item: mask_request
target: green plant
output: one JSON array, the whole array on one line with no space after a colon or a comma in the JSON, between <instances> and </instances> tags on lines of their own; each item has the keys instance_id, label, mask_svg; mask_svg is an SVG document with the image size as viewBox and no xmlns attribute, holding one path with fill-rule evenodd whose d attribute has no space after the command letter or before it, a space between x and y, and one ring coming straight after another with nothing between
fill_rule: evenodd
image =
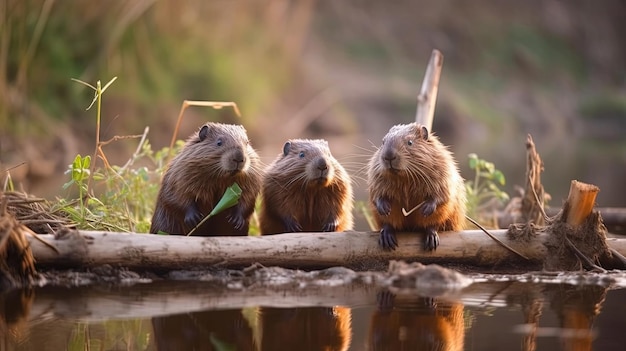
<instances>
[{"instance_id":1,"label":"green plant","mask_svg":"<svg viewBox=\"0 0 626 351\"><path fill-rule=\"evenodd\" d=\"M78 189L79 194L78 201L80 210L79 215L80 218L84 218L85 214L85 208L84 203L82 200L88 191L87 181L91 173L90 169L91 161L91 157L86 155L83 159L80 154L75 157L73 163L69 166L69 170L65 174L70 173L71 177L70 181L69 181L62 186L64 190L69 188L70 186L75 185Z\"/></svg>"},{"instance_id":2,"label":"green plant","mask_svg":"<svg viewBox=\"0 0 626 351\"><path fill-rule=\"evenodd\" d=\"M509 199L509 195L498 187L505 185L505 179L504 175L500 170L496 169L493 163L479 158L476 154L472 153L468 155L469 167L475 172L474 179L470 181L466 181L465 185L467 194L467 212L468 216L475 218L479 217L484 210L493 205L493 201L501 203Z\"/></svg>"},{"instance_id":3,"label":"green plant","mask_svg":"<svg viewBox=\"0 0 626 351\"><path fill-rule=\"evenodd\" d=\"M94 98L87 111L95 104L97 108L96 117L96 145L93 157L77 155L66 173L70 173L70 180L62 186L64 190L78 190L78 199L65 198L58 201L57 207L74 221L79 229L140 232L149 232L152 214L159 187L159 181L166 167L170 155L179 152L185 142L179 140L170 147L154 152L147 138L149 129L145 128L143 135L116 136L107 141L100 141L101 111L102 95L117 78L114 78L102 87L99 80L95 86L79 80L74 80L94 90ZM129 138L141 138L136 151L123 166L111 165L102 148L111 142ZM227 189L221 200L204 220L236 204L242 192L237 183ZM102 160L102 167L96 167L94 160L98 159ZM216 103L209 103L208 106L216 107ZM216 108L222 108L221 103Z\"/></svg>"},{"instance_id":4,"label":"green plant","mask_svg":"<svg viewBox=\"0 0 626 351\"><path fill-rule=\"evenodd\" d=\"M78 199L71 199L71 195L58 201L57 207L74 221L79 229L148 232L154 202L158 189L158 182L165 166L170 149L166 148L158 152L153 152L147 139L148 128L140 135L113 138L104 142L100 140L101 112L102 95L117 78L114 78L102 87L99 80L95 86L78 80L76 81L94 90L94 98L87 111L95 104L97 108L96 117L96 145L93 157L77 155L66 173L70 173L70 180L62 186L64 190L77 190ZM141 137L138 147L130 159L122 166L110 165L104 152L103 147L111 142L123 139ZM94 161L99 157L102 161L103 167L99 168ZM144 164L155 166L151 169ZM181 147L181 141L175 147Z\"/></svg>"}]
</instances>

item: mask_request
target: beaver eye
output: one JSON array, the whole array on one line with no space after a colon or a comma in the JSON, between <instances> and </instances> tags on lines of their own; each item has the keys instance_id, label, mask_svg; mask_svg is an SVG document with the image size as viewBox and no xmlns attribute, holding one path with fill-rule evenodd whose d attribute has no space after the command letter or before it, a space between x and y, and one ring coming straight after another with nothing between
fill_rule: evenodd
<instances>
[{"instance_id":1,"label":"beaver eye","mask_svg":"<svg viewBox=\"0 0 626 351\"><path fill-rule=\"evenodd\" d=\"M218 145L216 146L221 146L223 145L223 141L220 137L220 139L218 139L216 144Z\"/></svg>"},{"instance_id":2,"label":"beaver eye","mask_svg":"<svg viewBox=\"0 0 626 351\"><path fill-rule=\"evenodd\" d=\"M304 150L303 152L302 150L299 154L300 159L301 158L304 158L305 156Z\"/></svg>"},{"instance_id":3,"label":"beaver eye","mask_svg":"<svg viewBox=\"0 0 626 351\"><path fill-rule=\"evenodd\" d=\"M413 144L413 140L408 140L407 144L410 146L414 145Z\"/></svg>"}]
</instances>

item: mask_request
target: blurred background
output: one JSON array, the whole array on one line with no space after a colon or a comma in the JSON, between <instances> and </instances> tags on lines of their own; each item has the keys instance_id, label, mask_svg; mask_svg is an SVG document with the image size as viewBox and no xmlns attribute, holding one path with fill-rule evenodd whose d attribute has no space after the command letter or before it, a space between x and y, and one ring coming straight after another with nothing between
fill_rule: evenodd
<instances>
[{"instance_id":1,"label":"blurred background","mask_svg":"<svg viewBox=\"0 0 626 351\"><path fill-rule=\"evenodd\" d=\"M354 174L357 200L365 199L365 164L391 125L414 121L417 95L432 49L439 49L445 56L433 129L454 152L464 177L471 178L467 155L472 152L494 163L507 177L506 191L515 196L515 185L524 185L526 135L530 132L546 167L542 177L553 206L561 206L573 178L600 186L598 206L626 206L626 3L619 0L524 1L486 0L467 2L440 0L417 1L313 0L287 1L245 0L110 0L106 1L0 0L0 171L23 162L27 163L10 171L14 181L30 193L54 199L67 179L63 173L77 154L92 154L95 140L95 110L86 111L94 92L70 79L75 78L94 84L118 77L104 95L102 114L102 140L118 135L140 134L149 125L149 141L155 149L169 145L182 100L236 101L243 115L240 119L229 109L188 108L179 137L184 139L206 120L243 124L264 162L270 163L288 137L327 138L334 154ZM105 151L111 162L123 163L131 156L138 140L125 140L106 145Z\"/></svg>"}]
</instances>

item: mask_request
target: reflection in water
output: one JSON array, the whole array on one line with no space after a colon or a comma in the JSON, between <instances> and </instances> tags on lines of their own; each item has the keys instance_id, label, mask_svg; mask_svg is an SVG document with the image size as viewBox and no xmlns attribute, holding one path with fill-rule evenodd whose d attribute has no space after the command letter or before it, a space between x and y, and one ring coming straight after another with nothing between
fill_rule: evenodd
<instances>
[{"instance_id":1,"label":"reflection in water","mask_svg":"<svg viewBox=\"0 0 626 351\"><path fill-rule=\"evenodd\" d=\"M557 285L548 289L547 294L550 301L550 306L558 317L562 329L560 337L561 341L562 349L568 351L587 351L592 350L592 343L594 336L593 323L600 310L601 306L605 299L606 295L606 288L595 286L582 287L567 285Z\"/></svg>"},{"instance_id":2,"label":"reflection in water","mask_svg":"<svg viewBox=\"0 0 626 351\"><path fill-rule=\"evenodd\" d=\"M245 317L242 309L234 309L230 310L217 310L197 312L161 317L156 317L152 319L155 343L158 351L199 350L215 351L230 350L252 351L256 350L253 335L253 329L254 319Z\"/></svg>"},{"instance_id":3,"label":"reflection in water","mask_svg":"<svg viewBox=\"0 0 626 351\"><path fill-rule=\"evenodd\" d=\"M289 351L293 350L302 351L340 351L348 350L351 342L351 311L348 307L331 307L287 308L263 308L261 312L262 340L262 350Z\"/></svg>"},{"instance_id":4,"label":"reflection in water","mask_svg":"<svg viewBox=\"0 0 626 351\"><path fill-rule=\"evenodd\" d=\"M605 299L607 289L599 286L580 286L561 284L547 285L542 292L532 285L522 285L516 284L517 288L508 295L507 301L509 305L520 305L524 318L525 325L513 329L523 332L522 351L536 351L538 338L558 338L560 342L560 349L566 351L587 351L592 350L592 343L596 333L593 329L593 323L596 317L600 312L601 306ZM558 328L539 327L540 319L546 304L549 304L549 308L553 311L558 321Z\"/></svg>"},{"instance_id":5,"label":"reflection in water","mask_svg":"<svg viewBox=\"0 0 626 351\"><path fill-rule=\"evenodd\" d=\"M280 350L461 350L465 347L469 350L552 350L575 351L624 349L626 338L623 328L626 323L626 289L608 290L600 286L556 284L537 284L518 282L475 283L458 294L459 302L402 294L378 293L376 304L370 303L374 296L366 296L367 300L355 300L348 294L336 301L353 307L301 307L295 308L241 307L241 301L253 301L255 297L243 291L208 298L212 306L232 306L228 309L199 311L190 308L188 314L173 308L166 312L179 314L150 318L154 313L163 314L166 306L198 306L173 303L180 300L181 284L165 293L157 291L160 285L109 288L93 287L58 289L15 290L0 295L0 351L93 350L252 350L257 351ZM212 293L208 288L204 293L209 297ZM196 293L197 284L190 291Z\"/></svg>"},{"instance_id":6,"label":"reflection in water","mask_svg":"<svg viewBox=\"0 0 626 351\"><path fill-rule=\"evenodd\" d=\"M34 297L32 289L25 289L23 290L13 290L5 294L0 294L0 350L6 350L13 349L8 346L19 343L26 334L27 326L27 320Z\"/></svg>"},{"instance_id":7,"label":"reflection in water","mask_svg":"<svg viewBox=\"0 0 626 351\"><path fill-rule=\"evenodd\" d=\"M379 307L374 312L370 323L369 341L370 349L375 351L386 350L463 350L464 344L464 308L461 303L444 301L433 298L427 298L416 296L395 296L387 291L381 291L377 297Z\"/></svg>"},{"instance_id":8,"label":"reflection in water","mask_svg":"<svg viewBox=\"0 0 626 351\"><path fill-rule=\"evenodd\" d=\"M351 312L349 308L341 307L312 307L310 308L261 308L259 313L256 309L213 310L153 318L154 340L158 351L193 350L222 351L220 350L253 350L278 351L283 350L314 351L348 351L351 339Z\"/></svg>"}]
</instances>

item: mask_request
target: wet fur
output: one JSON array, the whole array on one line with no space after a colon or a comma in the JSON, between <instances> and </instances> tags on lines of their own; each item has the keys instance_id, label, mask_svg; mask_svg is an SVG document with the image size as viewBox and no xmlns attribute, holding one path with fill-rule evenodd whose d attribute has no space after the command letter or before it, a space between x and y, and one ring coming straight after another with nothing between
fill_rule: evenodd
<instances>
[{"instance_id":1,"label":"wet fur","mask_svg":"<svg viewBox=\"0 0 626 351\"><path fill-rule=\"evenodd\" d=\"M236 182L242 188L242 195L236 205L209 219L195 231L193 235L209 236L218 235L248 235L249 223L260 188L262 176L261 163L255 150L250 146L246 131L242 126L216 123L207 123L189 138L180 153L173 158L163 177L162 184L158 195L150 232L155 233L161 231L171 234L185 234L192 230L202 218L208 215L221 198L227 188ZM240 162L232 161L237 158Z\"/></svg>"},{"instance_id":2,"label":"wet fur","mask_svg":"<svg viewBox=\"0 0 626 351\"><path fill-rule=\"evenodd\" d=\"M331 154L326 140L317 140L295 139L287 142L283 151L266 170L261 192L262 202L259 219L261 234L272 234L288 232L300 232L343 231L353 229L353 201L352 188L349 176L345 170ZM319 178L322 171L316 167L322 158L328 168L326 178Z\"/></svg>"},{"instance_id":3,"label":"wet fur","mask_svg":"<svg viewBox=\"0 0 626 351\"><path fill-rule=\"evenodd\" d=\"M393 249L397 246L394 233L398 231L426 231L425 250L435 250L438 244L437 231L461 230L465 219L466 201L464 183L451 152L435 136L420 125L413 123L393 126L383 139L383 144L374 154L370 160L368 168L368 183L369 201L374 219L381 230L381 246L385 249ZM402 212L403 207L407 212L423 202L422 206L406 217ZM395 156L392 169L388 168L389 161L385 160L384 156Z\"/></svg>"}]
</instances>

